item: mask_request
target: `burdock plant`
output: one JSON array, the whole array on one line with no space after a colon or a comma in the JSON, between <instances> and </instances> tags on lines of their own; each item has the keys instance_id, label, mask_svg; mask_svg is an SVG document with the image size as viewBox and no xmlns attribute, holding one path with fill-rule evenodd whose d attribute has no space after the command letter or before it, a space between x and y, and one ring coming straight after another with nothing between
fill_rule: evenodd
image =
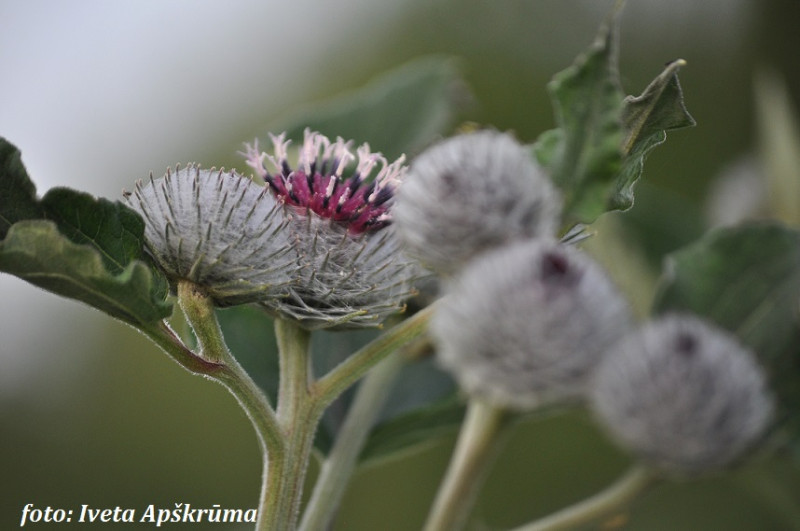
<instances>
[{"instance_id":1,"label":"burdock plant","mask_svg":"<svg viewBox=\"0 0 800 531\"><path fill-rule=\"evenodd\" d=\"M485 478L511 425L534 412L587 408L634 462L628 474L594 497L518 528L524 530L562 529L586 524L623 507L655 481L723 473L759 451L786 447L797 435L798 332L796 307L800 298L800 233L775 221L713 231L669 256L650 315L640 311L640 324L614 279L618 263L602 266L580 243L602 228L593 223L606 212L631 209L646 154L666 139L666 131L693 125L676 76L684 61L671 61L640 96L625 96L617 79L616 13L586 52L549 83L557 126L532 141L489 126L454 129L453 84L461 82L451 62L441 58L420 60L374 82L341 103L343 111L307 121L268 135L267 150L255 142L243 150L242 170L211 169L190 164L138 182L117 203L61 187L38 198L14 145L0 141L0 269L55 293L86 303L138 329L185 369L227 387L247 414L259 438L264 471L256 530L330 530L350 477L364 458L389 455L461 426L456 448L424 527L430 531L464 529ZM276 330L278 367L266 382L245 371L245 358L217 320L222 308L231 323L253 310ZM338 362L311 352L311 338L322 330L328 348L351 329L375 330L372 339ZM355 394L336 408L346 413L337 429L319 423L331 404L364 376ZM310 500L301 503L306 474L315 445L323 460ZM414 373L400 408L390 396L395 379ZM323 372L311 362L322 357L331 368ZM338 137L338 127L362 143Z\"/></svg>"}]
</instances>

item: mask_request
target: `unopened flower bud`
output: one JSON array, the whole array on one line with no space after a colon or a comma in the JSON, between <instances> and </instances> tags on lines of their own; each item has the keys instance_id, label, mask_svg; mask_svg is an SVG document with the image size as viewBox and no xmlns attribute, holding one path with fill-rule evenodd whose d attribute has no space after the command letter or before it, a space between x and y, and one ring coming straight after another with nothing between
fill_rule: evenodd
<instances>
[{"instance_id":1,"label":"unopened flower bud","mask_svg":"<svg viewBox=\"0 0 800 531\"><path fill-rule=\"evenodd\" d=\"M629 326L630 316L627 304L598 265L579 250L548 240L529 240L485 253L470 263L448 283L446 295L441 299L432 320L431 331L438 346L438 354L441 364L452 373L468 393L482 396L500 406L524 409L555 401L576 399L582 396L588 376L606 350Z\"/></svg>"},{"instance_id":2,"label":"unopened flower bud","mask_svg":"<svg viewBox=\"0 0 800 531\"><path fill-rule=\"evenodd\" d=\"M266 183L269 190L283 206L282 214L288 222L282 234L291 244L290 256L295 266L294 279L287 296L263 301L263 305L274 314L299 321L306 328L354 327L377 326L388 315L402 309L404 300L414 293L412 282L422 273L414 262L405 256L392 224L392 209L395 191L402 181L406 169L401 158L390 164L380 153L373 153L365 143L353 154L349 143L340 138L333 142L319 133L306 130L296 166L289 161L289 143L283 135L271 137L273 148L271 153L259 151L257 144L247 147L246 156L249 164Z\"/></svg>"},{"instance_id":3,"label":"unopened flower bud","mask_svg":"<svg viewBox=\"0 0 800 531\"><path fill-rule=\"evenodd\" d=\"M170 280L186 279L202 286L217 305L225 306L259 301L286 293L293 265L287 255L290 245L283 232L284 224L280 205L263 187L231 171L204 170L194 166L169 171L161 178L137 183L134 192L124 194L127 204L144 218L147 250Z\"/></svg>"},{"instance_id":4,"label":"unopened flower bud","mask_svg":"<svg viewBox=\"0 0 800 531\"><path fill-rule=\"evenodd\" d=\"M733 461L761 437L771 418L772 404L764 378L751 353L729 334L695 317L672 315L651 322L626 337L608 353L595 375L591 397L594 410L613 436L623 445L652 465L679 475L693 475L719 468Z\"/></svg>"},{"instance_id":5,"label":"unopened flower bud","mask_svg":"<svg viewBox=\"0 0 800 531\"><path fill-rule=\"evenodd\" d=\"M426 266L439 273L453 273L478 253L514 240L536 237L554 237L558 227L560 212L560 198L543 169L534 162L531 154L510 135L493 131L482 131L450 138L432 147L416 158L400 191L394 213L398 229L410 252Z\"/></svg>"}]
</instances>

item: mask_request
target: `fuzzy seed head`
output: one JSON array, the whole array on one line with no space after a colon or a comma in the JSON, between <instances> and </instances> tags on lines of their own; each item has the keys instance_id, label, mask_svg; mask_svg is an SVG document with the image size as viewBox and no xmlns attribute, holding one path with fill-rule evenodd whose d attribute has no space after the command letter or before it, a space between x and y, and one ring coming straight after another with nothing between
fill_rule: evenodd
<instances>
[{"instance_id":1,"label":"fuzzy seed head","mask_svg":"<svg viewBox=\"0 0 800 531\"><path fill-rule=\"evenodd\" d=\"M508 134L491 131L482 131L449 138L422 153L413 163L408 176L399 192L394 214L398 230L412 254L428 267L439 273L452 273L478 253L514 240L538 237L553 237L558 227L561 203L559 195L542 169L533 161L531 153Z\"/></svg>"},{"instance_id":2,"label":"fuzzy seed head","mask_svg":"<svg viewBox=\"0 0 800 531\"><path fill-rule=\"evenodd\" d=\"M438 346L440 363L455 376L462 388L470 394L480 395L503 407L528 409L550 402L576 399L582 396L589 375L607 349L630 325L629 307L598 265L577 249L546 240L529 240L485 253L469 264L447 284L447 290L432 320L431 331Z\"/></svg>"},{"instance_id":3,"label":"fuzzy seed head","mask_svg":"<svg viewBox=\"0 0 800 531\"><path fill-rule=\"evenodd\" d=\"M264 188L231 171L203 170L195 165L170 171L160 178L137 183L134 192L125 195L126 203L145 220L145 238L148 251L170 280L188 279L205 288L217 305L224 306L258 301L286 293L293 265L287 255L290 247L283 230L282 208Z\"/></svg>"},{"instance_id":4,"label":"fuzzy seed head","mask_svg":"<svg viewBox=\"0 0 800 531\"><path fill-rule=\"evenodd\" d=\"M695 317L673 315L660 318L631 333L609 352L596 374L591 394L592 404L597 416L620 443L653 465L678 475L695 475L723 467L736 459L762 436L772 416L772 404L763 375L752 354L731 335Z\"/></svg>"}]
</instances>

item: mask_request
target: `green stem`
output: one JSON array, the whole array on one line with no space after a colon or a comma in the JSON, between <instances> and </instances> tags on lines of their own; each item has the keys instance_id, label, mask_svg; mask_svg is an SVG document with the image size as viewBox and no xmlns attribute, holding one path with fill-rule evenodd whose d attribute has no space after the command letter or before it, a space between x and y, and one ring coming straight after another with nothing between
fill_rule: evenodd
<instances>
[{"instance_id":1,"label":"green stem","mask_svg":"<svg viewBox=\"0 0 800 531\"><path fill-rule=\"evenodd\" d=\"M512 531L553 531L570 529L589 523L624 507L647 488L655 483L658 478L652 471L643 467L637 466L631 469L614 483L599 493L583 501L536 521L517 528Z\"/></svg>"},{"instance_id":2,"label":"green stem","mask_svg":"<svg viewBox=\"0 0 800 531\"><path fill-rule=\"evenodd\" d=\"M293 322L279 319L275 323L280 365L280 378L277 417L287 441L287 451L269 461L260 515L263 520L260 530L286 531L295 528L302 498L303 486L314 437L323 409L318 407L316 398L311 391L313 377L310 362L310 333Z\"/></svg>"},{"instance_id":3,"label":"green stem","mask_svg":"<svg viewBox=\"0 0 800 531\"><path fill-rule=\"evenodd\" d=\"M484 479L502 441L503 428L509 425L509 415L502 409L476 398L469 400L466 416L462 425L458 440L445 477L440 487L424 528L425 531L455 531L463 528L466 523L473 505Z\"/></svg>"},{"instance_id":4,"label":"green stem","mask_svg":"<svg viewBox=\"0 0 800 531\"><path fill-rule=\"evenodd\" d=\"M140 328L140 330L162 349L170 358L192 374L205 376L213 378L223 369L223 365L207 361L193 352L181 340L164 320L154 325Z\"/></svg>"},{"instance_id":5,"label":"green stem","mask_svg":"<svg viewBox=\"0 0 800 531\"><path fill-rule=\"evenodd\" d=\"M231 354L225 342L214 311L213 302L201 288L187 281L180 281L178 285L178 296L180 305L198 340L200 356L190 352L165 324L157 330L146 331L171 357L193 372L202 374L224 385L235 397L248 416L257 433L262 453L265 485L270 485L282 476L272 474L270 469L271 463L284 463L286 454L291 454L291 442L283 432L277 416L265 395ZM268 523L272 514L265 506L269 502L268 490L264 487L261 494L257 530L282 529L280 524L269 527Z\"/></svg>"},{"instance_id":6,"label":"green stem","mask_svg":"<svg viewBox=\"0 0 800 531\"><path fill-rule=\"evenodd\" d=\"M178 282L179 303L198 340L199 355L189 350L166 324L143 330L176 361L191 372L204 375L224 385L237 399L250 418L258 434L264 461L264 474L256 531L284 531L295 529L302 499L303 485L318 423L326 407L373 366L399 347L425 332L431 309L423 310L358 351L319 381L314 381L309 350L310 333L291 321L279 320L275 322L280 364L280 379L277 412L273 410L266 397L238 363L227 348L214 311L213 302L199 286L187 281Z\"/></svg>"},{"instance_id":7,"label":"green stem","mask_svg":"<svg viewBox=\"0 0 800 531\"><path fill-rule=\"evenodd\" d=\"M225 343L211 300L199 287L187 281L181 281L178 285L179 302L189 323L197 336L201 354L196 355L186 348L172 332L167 338L150 335L174 359L193 372L204 375L222 384L233 394L252 422L265 452L267 447L272 451L280 451L285 443L275 413L265 395L231 354ZM168 331L169 327L163 324L161 330Z\"/></svg>"},{"instance_id":8,"label":"green stem","mask_svg":"<svg viewBox=\"0 0 800 531\"><path fill-rule=\"evenodd\" d=\"M407 360L400 352L388 357L369 372L359 386L356 395L348 410L347 417L338 432L336 440L323 464L311 498L306 508L300 527L300 531L314 531L328 528L343 497L347 486L367 437L391 390L391 384Z\"/></svg>"},{"instance_id":9,"label":"green stem","mask_svg":"<svg viewBox=\"0 0 800 531\"><path fill-rule=\"evenodd\" d=\"M327 407L331 402L363 376L371 368L394 351L415 339L427 331L427 325L435 304L427 307L394 327L350 356L316 383L316 392L319 398L321 407Z\"/></svg>"},{"instance_id":10,"label":"green stem","mask_svg":"<svg viewBox=\"0 0 800 531\"><path fill-rule=\"evenodd\" d=\"M203 288L187 280L180 280L177 288L179 305L183 311L197 338L200 349L199 356L212 363L226 363L232 357L225 343L215 314L213 302L203 289Z\"/></svg>"}]
</instances>

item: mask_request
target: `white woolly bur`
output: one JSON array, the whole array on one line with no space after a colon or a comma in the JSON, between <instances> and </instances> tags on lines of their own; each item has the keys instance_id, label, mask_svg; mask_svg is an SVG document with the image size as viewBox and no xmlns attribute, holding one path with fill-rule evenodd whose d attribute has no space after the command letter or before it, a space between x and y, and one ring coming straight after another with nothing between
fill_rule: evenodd
<instances>
[{"instance_id":1,"label":"white woolly bur","mask_svg":"<svg viewBox=\"0 0 800 531\"><path fill-rule=\"evenodd\" d=\"M629 327L630 317L626 303L599 267L580 251L546 240L528 240L483 254L466 266L462 272L451 280L432 320L431 331L437 345L440 364L453 373L465 391L485 397L500 406L521 409L533 408L543 403L579 398L584 391L587 378L605 351Z\"/></svg>"},{"instance_id":2,"label":"white woolly bur","mask_svg":"<svg viewBox=\"0 0 800 531\"><path fill-rule=\"evenodd\" d=\"M263 306L276 315L288 315L308 329L327 328L352 328L377 326L389 315L403 309L405 300L415 293L413 282L420 277L420 268L405 256L391 225L376 232L367 232L357 235L349 234L346 226L308 213L291 213L289 207L285 210L291 218L284 231L293 248L288 255L295 265L296 277L287 297L265 300Z\"/></svg>"},{"instance_id":3,"label":"white woolly bur","mask_svg":"<svg viewBox=\"0 0 800 531\"><path fill-rule=\"evenodd\" d=\"M442 273L454 272L473 256L485 249L502 245L513 240L536 237L553 237L557 229L561 206L560 197L541 168L533 161L531 153L509 135L493 131L482 131L448 139L422 153L413 163L398 194L393 213L399 232L412 254L433 270Z\"/></svg>"},{"instance_id":4,"label":"white woolly bur","mask_svg":"<svg viewBox=\"0 0 800 531\"><path fill-rule=\"evenodd\" d=\"M733 461L760 438L771 418L772 402L766 388L765 380L751 353L737 342L734 337L696 318L688 316L667 316L644 326L623 339L607 356L596 375L591 395L594 411L614 437L644 460L673 473L692 475L716 469Z\"/></svg>"},{"instance_id":5,"label":"white woolly bur","mask_svg":"<svg viewBox=\"0 0 800 531\"><path fill-rule=\"evenodd\" d=\"M281 207L266 189L233 172L203 170L195 166L170 171L162 178L137 183L135 191L126 195L126 203L144 218L147 247L156 262L171 279L188 279L205 288L216 303L222 306L260 301L266 298L285 294L294 265L286 255L290 248L282 229L285 222L281 216Z\"/></svg>"}]
</instances>

